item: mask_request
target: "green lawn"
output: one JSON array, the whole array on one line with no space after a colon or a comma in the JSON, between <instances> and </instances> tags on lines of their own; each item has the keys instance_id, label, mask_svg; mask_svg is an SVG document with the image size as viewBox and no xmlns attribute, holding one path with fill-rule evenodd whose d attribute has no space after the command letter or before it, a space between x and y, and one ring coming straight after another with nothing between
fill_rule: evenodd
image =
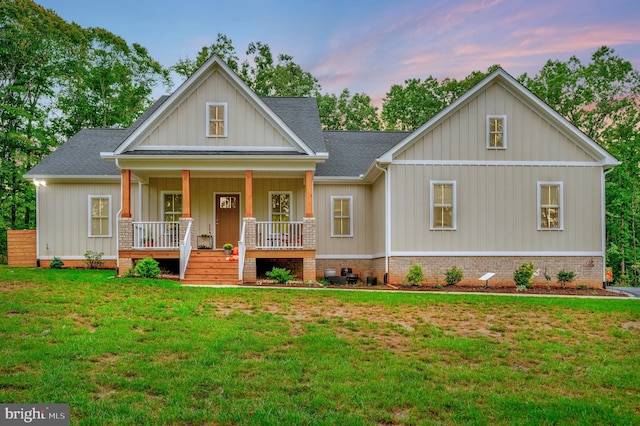
<instances>
[{"instance_id":1,"label":"green lawn","mask_svg":"<svg viewBox=\"0 0 640 426\"><path fill-rule=\"evenodd\" d=\"M108 425L215 424L293 425L304 424L522 424L640 424L640 300L627 300L457 295L379 292L303 291L279 289L230 289L184 288L173 282L115 279L110 271L35 270L0 266L0 403L69 403L72 424Z\"/></svg>"}]
</instances>

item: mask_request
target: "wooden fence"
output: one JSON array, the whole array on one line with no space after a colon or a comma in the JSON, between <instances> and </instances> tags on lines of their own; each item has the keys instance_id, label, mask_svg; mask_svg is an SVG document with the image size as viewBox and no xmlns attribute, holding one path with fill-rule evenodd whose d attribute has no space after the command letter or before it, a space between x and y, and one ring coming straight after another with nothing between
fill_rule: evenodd
<instances>
[{"instance_id":1,"label":"wooden fence","mask_svg":"<svg viewBox=\"0 0 640 426\"><path fill-rule=\"evenodd\" d=\"M37 262L36 247L37 241L36 234L36 230L7 230L8 264L10 266L37 267Z\"/></svg>"}]
</instances>

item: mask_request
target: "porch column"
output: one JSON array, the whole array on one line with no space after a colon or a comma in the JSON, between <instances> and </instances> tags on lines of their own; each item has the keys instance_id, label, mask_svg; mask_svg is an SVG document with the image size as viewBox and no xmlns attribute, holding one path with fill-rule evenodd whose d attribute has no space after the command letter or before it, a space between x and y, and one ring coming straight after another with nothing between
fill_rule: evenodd
<instances>
[{"instance_id":1,"label":"porch column","mask_svg":"<svg viewBox=\"0 0 640 426\"><path fill-rule=\"evenodd\" d=\"M131 218L131 171L127 169L121 171L121 185L122 207L121 218Z\"/></svg>"},{"instance_id":2,"label":"porch column","mask_svg":"<svg viewBox=\"0 0 640 426\"><path fill-rule=\"evenodd\" d=\"M305 194L305 217L310 218L314 217L313 210L313 176L314 172L311 170L307 170L305 176L305 183L306 187Z\"/></svg>"},{"instance_id":3,"label":"porch column","mask_svg":"<svg viewBox=\"0 0 640 426\"><path fill-rule=\"evenodd\" d=\"M190 170L182 170L182 189L183 203L183 207L182 218L191 218L191 212L190 189Z\"/></svg>"},{"instance_id":4,"label":"porch column","mask_svg":"<svg viewBox=\"0 0 640 426\"><path fill-rule=\"evenodd\" d=\"M247 170L245 173L245 218L253 217L252 200L252 170Z\"/></svg>"}]
</instances>

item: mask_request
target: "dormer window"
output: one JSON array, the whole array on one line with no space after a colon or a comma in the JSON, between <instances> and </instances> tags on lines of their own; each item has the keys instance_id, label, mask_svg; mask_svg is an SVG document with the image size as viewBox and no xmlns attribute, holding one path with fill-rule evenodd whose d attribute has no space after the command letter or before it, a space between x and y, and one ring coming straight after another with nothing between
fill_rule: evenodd
<instances>
[{"instance_id":1,"label":"dormer window","mask_svg":"<svg viewBox=\"0 0 640 426\"><path fill-rule=\"evenodd\" d=\"M227 137L227 103L222 103L208 102L206 105L206 120L207 124L206 133L207 137Z\"/></svg>"},{"instance_id":2,"label":"dormer window","mask_svg":"<svg viewBox=\"0 0 640 426\"><path fill-rule=\"evenodd\" d=\"M488 149L506 149L507 143L507 136L506 132L507 128L507 117L504 115L489 115L487 118L486 147Z\"/></svg>"}]
</instances>

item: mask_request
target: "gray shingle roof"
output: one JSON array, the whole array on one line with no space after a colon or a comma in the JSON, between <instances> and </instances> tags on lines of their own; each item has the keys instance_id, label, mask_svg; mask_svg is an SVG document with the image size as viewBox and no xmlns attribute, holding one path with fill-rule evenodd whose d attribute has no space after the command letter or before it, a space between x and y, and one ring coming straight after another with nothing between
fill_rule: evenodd
<instances>
[{"instance_id":1,"label":"gray shingle roof","mask_svg":"<svg viewBox=\"0 0 640 426\"><path fill-rule=\"evenodd\" d=\"M366 172L376 159L411 133L409 132L358 131L324 131L325 142L329 157L325 163L317 165L316 176L331 177L356 177Z\"/></svg>"},{"instance_id":2,"label":"gray shingle roof","mask_svg":"<svg viewBox=\"0 0 640 426\"><path fill-rule=\"evenodd\" d=\"M323 134L316 99L308 97L262 97L261 99L315 152L326 152Z\"/></svg>"},{"instance_id":3,"label":"gray shingle roof","mask_svg":"<svg viewBox=\"0 0 640 426\"><path fill-rule=\"evenodd\" d=\"M83 129L63 144L29 171L24 178L32 178L38 176L116 176L120 174L114 163L105 161L100 158L100 152L107 152L115 150L124 140L132 132L168 98L168 96L162 96L150 107L127 129L116 129L112 128L100 129L95 128Z\"/></svg>"}]
</instances>

